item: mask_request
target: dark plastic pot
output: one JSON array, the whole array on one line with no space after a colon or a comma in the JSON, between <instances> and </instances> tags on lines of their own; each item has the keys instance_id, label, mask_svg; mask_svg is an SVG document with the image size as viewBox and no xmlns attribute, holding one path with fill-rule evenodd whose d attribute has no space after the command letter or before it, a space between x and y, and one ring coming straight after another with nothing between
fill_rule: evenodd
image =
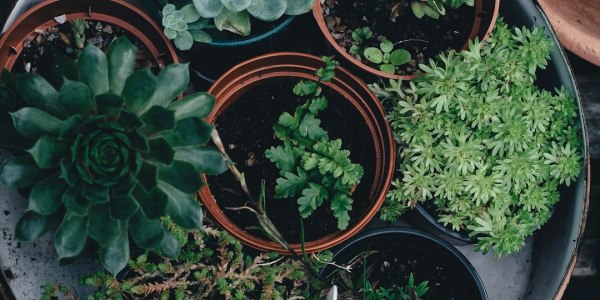
<instances>
[{"instance_id":1,"label":"dark plastic pot","mask_svg":"<svg viewBox=\"0 0 600 300\"><path fill-rule=\"evenodd\" d=\"M271 37L287 28L294 20L296 16L285 15L281 17L281 19L273 22L277 22L276 26L269 30L255 35L251 35L247 37L242 37L234 39L226 40L214 40L211 42L205 44L214 47L226 47L226 48L247 46L264 40ZM145 0L144 2L153 15L160 23L162 19L161 12L162 7L158 7L159 5L157 1L151 0Z\"/></svg>"},{"instance_id":2,"label":"dark plastic pot","mask_svg":"<svg viewBox=\"0 0 600 300\"><path fill-rule=\"evenodd\" d=\"M68 1L62 0L47 0L33 7L18 18L0 39L0 68L11 69L23 48L23 42L37 30L59 25L54 17L66 14L67 20L82 19L96 20L119 26L136 37L139 41L143 43L160 66L177 63L178 59L174 49L158 27L149 16L135 6L123 0Z\"/></svg>"},{"instance_id":3,"label":"dark plastic pot","mask_svg":"<svg viewBox=\"0 0 600 300\"><path fill-rule=\"evenodd\" d=\"M464 44L462 48L457 50L463 50L468 48L468 44L468 40L472 40L477 37L484 42L492 31L498 16L500 0L476 0L474 8L475 12L472 28L469 34L469 38ZM331 46L335 49L337 53L344 57L348 61L363 71L367 73L375 76L393 79L411 80L417 77L417 74L409 75L394 75L383 72L366 65L359 61L351 55L342 47L337 43L330 33L323 15L323 11L322 2L318 2L313 9L313 13L320 30Z\"/></svg>"},{"instance_id":4,"label":"dark plastic pot","mask_svg":"<svg viewBox=\"0 0 600 300\"><path fill-rule=\"evenodd\" d=\"M395 150L390 127L386 121L384 112L380 103L361 80L342 68L337 68L335 79L323 84L339 94L359 112L362 118L355 121L363 123L373 139L363 143L373 143L373 150L372 157L373 165L363 166L373 171L374 176L368 179L364 178L361 183L370 186L369 198L362 201L368 201L369 205L356 222L351 222L347 230L333 233L312 241L306 241L305 250L309 253L316 252L331 248L341 243L360 231L376 214L384 200L392 178L395 161ZM248 90L269 80L279 78L316 79L315 71L323 65L321 59L315 56L306 54L289 52L283 52L264 55L247 61L238 65L226 73L210 88L209 92L215 96L216 103L212 113L207 118L208 122L214 123L220 114ZM255 236L237 225L225 215L208 185L201 190L199 194L206 208L220 225L243 243L253 248L265 251L274 251L284 254L288 254L287 250L278 244ZM301 244L291 244L295 251L301 251Z\"/></svg>"},{"instance_id":5,"label":"dark plastic pot","mask_svg":"<svg viewBox=\"0 0 600 300\"><path fill-rule=\"evenodd\" d=\"M466 258L453 246L435 236L412 228L391 226L369 230L359 234L342 245L335 250L333 260L337 264L346 264L357 256L366 251L384 251L393 253L396 257L409 256L422 256L423 259L449 271L450 275L445 282L439 283L454 287L466 296L464 300L488 299L484 286L476 270ZM430 288L433 283L426 273L415 274L417 282L430 280ZM336 269L332 266L328 266L321 274L325 278ZM406 282L398 282L400 286ZM371 278L375 282L378 278ZM379 255L376 252L373 256Z\"/></svg>"}]
</instances>

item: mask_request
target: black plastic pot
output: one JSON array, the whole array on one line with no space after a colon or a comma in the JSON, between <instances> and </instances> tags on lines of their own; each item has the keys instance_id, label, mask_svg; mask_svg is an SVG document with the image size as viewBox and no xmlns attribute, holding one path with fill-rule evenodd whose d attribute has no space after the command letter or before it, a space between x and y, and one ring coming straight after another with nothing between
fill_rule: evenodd
<instances>
[{"instance_id":1,"label":"black plastic pot","mask_svg":"<svg viewBox=\"0 0 600 300\"><path fill-rule=\"evenodd\" d=\"M467 259L453 246L433 235L412 228L391 226L364 231L351 239L335 250L333 259L336 264L345 264L366 251L379 251L371 256L375 256L384 251L392 254L396 257L422 257L423 260L417 260L417 265L421 262L425 261L447 271L447 277L442 281L434 281L425 273L414 274L417 283L428 279L430 288L451 288L464 295L464 300L488 299L486 291L480 278L475 269ZM325 279L337 268L329 265L321 274ZM443 297L448 295L432 296L432 299L448 299ZM404 285L406 282L398 282L398 285ZM378 278L369 278L373 282ZM354 269L361 270L360 266Z\"/></svg>"}]
</instances>

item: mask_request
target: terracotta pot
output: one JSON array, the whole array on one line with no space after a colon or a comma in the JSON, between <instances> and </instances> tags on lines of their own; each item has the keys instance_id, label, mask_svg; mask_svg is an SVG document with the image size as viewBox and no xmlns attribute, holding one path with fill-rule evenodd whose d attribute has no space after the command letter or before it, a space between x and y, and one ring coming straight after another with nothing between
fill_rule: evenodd
<instances>
[{"instance_id":1,"label":"terracotta pot","mask_svg":"<svg viewBox=\"0 0 600 300\"><path fill-rule=\"evenodd\" d=\"M565 47L579 56L596 65L600 66L600 2L596 0L538 0L539 3L547 15L560 41Z\"/></svg>"},{"instance_id":2,"label":"terracotta pot","mask_svg":"<svg viewBox=\"0 0 600 300\"><path fill-rule=\"evenodd\" d=\"M323 84L343 96L359 112L363 119L355 122L364 122L371 134L374 147L373 159L376 163L372 166L363 166L367 168L374 168L374 175L371 182L364 181L360 184L370 184L370 205L357 222L351 223L348 230L336 232L314 241L306 241L305 250L310 253L328 249L342 242L357 233L375 216L383 202L391 181L394 169L395 159L395 150L391 130L385 119L384 111L380 103L362 81L343 68L338 68L334 80ZM213 123L223 111L243 94L253 87L273 78L292 77L299 79L305 79L316 80L315 71L324 65L321 59L315 56L299 53L286 52L269 54L254 58L238 65L223 75L209 90L217 99L213 112L207 117L207 121ZM284 254L288 253L285 249L276 243L253 236L236 225L224 214L210 190L210 186L206 186L199 193L204 205L221 226L246 245L264 251L274 251ZM301 248L298 243L291 246L298 252Z\"/></svg>"},{"instance_id":3,"label":"terracotta pot","mask_svg":"<svg viewBox=\"0 0 600 300\"><path fill-rule=\"evenodd\" d=\"M47 0L31 8L17 19L0 40L0 68L11 69L23 49L24 41L33 35L35 30L44 30L49 27L59 25L54 17L65 14L68 20L81 19L81 18L109 23L120 27L130 33L143 43L160 66L178 62L175 50L163 34L161 29L155 24L149 16L133 5L123 0L105 0L83 1L61 0Z\"/></svg>"},{"instance_id":4,"label":"terracotta pot","mask_svg":"<svg viewBox=\"0 0 600 300\"><path fill-rule=\"evenodd\" d=\"M468 49L468 42L478 37L483 41L487 39L492 31L498 17L499 5L500 0L476 0L474 8L475 10L475 17L472 28L469 35L469 40L465 41L464 45L460 50ZM417 74L409 75L396 75L388 74L364 64L356 59L337 43L331 34L326 24L323 14L322 2L319 0L319 4L314 6L313 13L319 28L331 46L341 55L347 60L365 72L380 77L395 79L410 80L416 78Z\"/></svg>"}]
</instances>

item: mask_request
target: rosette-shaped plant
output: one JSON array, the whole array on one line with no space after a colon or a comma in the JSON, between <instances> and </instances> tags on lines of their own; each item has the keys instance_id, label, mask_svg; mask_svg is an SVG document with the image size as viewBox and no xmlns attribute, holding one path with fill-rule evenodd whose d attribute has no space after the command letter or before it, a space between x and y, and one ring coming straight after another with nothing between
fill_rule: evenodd
<instances>
[{"instance_id":1,"label":"rosette-shaped plant","mask_svg":"<svg viewBox=\"0 0 600 300\"><path fill-rule=\"evenodd\" d=\"M0 183L12 188L28 188L29 207L16 225L16 237L23 241L31 241L41 236L55 225L59 224L53 241L59 258L63 262L73 261L81 254L90 238L98 244L100 258L105 268L115 274L125 267L129 259L130 236L138 247L174 258L178 256L180 245L176 238L163 226L162 217L169 217L178 225L186 229L199 229L202 224L202 210L194 195L203 185L200 174L219 174L227 169L218 151L205 145L209 141L213 127L202 120L212 109L215 99L206 93L198 93L173 102L188 86L189 76L187 64L177 64L166 67L156 76L148 69L134 71L135 47L125 38L119 38L112 43L107 54L92 45L87 46L80 54L75 64L76 72L69 72L58 91L39 74L22 74L15 77L16 90L27 106L11 114L15 131L30 140L32 147L25 149L27 155L10 158L0 166Z\"/></svg>"}]
</instances>

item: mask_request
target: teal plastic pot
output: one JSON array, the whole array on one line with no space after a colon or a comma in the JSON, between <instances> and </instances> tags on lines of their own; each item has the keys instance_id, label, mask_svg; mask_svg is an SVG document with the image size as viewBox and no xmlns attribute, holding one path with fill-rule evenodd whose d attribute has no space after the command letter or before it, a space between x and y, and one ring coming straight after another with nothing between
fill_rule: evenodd
<instances>
[{"instance_id":1,"label":"teal plastic pot","mask_svg":"<svg viewBox=\"0 0 600 300\"><path fill-rule=\"evenodd\" d=\"M206 45L214 47L225 47L229 48L240 47L250 45L264 40L271 37L287 28L294 20L296 16L285 15L281 17L281 19L273 22L279 22L276 26L269 30L256 35L229 40L214 40ZM158 0L145 0L144 2L149 10L159 23L163 19L160 13L161 9L160 4Z\"/></svg>"}]
</instances>

